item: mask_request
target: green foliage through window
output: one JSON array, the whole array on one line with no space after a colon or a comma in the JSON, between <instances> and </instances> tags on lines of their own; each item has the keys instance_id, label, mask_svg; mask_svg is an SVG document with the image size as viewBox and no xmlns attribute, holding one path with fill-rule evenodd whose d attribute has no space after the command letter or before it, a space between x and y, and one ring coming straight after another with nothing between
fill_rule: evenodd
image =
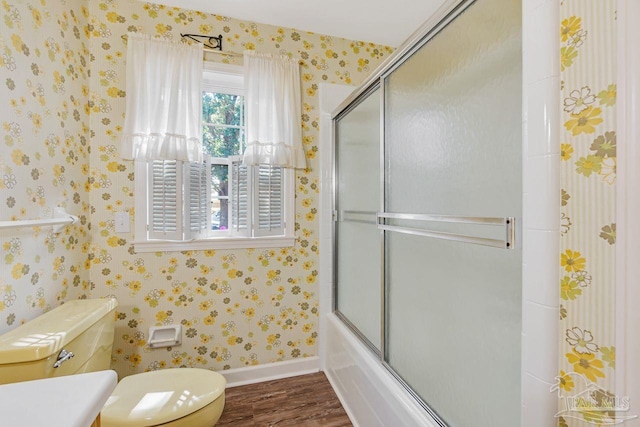
<instances>
[{"instance_id":1,"label":"green foliage through window","mask_svg":"<svg viewBox=\"0 0 640 427\"><path fill-rule=\"evenodd\" d=\"M219 93L203 92L203 145L204 151L214 157L226 157L242 154L244 142L244 113L243 96Z\"/></svg>"},{"instance_id":2,"label":"green foliage through window","mask_svg":"<svg viewBox=\"0 0 640 427\"><path fill-rule=\"evenodd\" d=\"M203 150L213 158L224 158L241 155L244 148L244 100L242 96L230 94L211 92L203 92ZM213 230L223 230L228 229L229 218L228 199L229 194L228 183L228 164L222 164L212 161L211 170L212 201L211 206L211 221Z\"/></svg>"}]
</instances>

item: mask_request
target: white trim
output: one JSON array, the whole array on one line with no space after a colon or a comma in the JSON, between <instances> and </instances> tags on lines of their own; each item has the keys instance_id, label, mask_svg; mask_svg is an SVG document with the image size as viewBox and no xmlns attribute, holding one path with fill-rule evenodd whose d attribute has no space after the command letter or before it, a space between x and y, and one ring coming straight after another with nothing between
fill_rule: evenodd
<instances>
[{"instance_id":1,"label":"white trim","mask_svg":"<svg viewBox=\"0 0 640 427\"><path fill-rule=\"evenodd\" d=\"M212 71L217 73L221 73L235 75L243 75L243 66L241 65L229 64L210 61L203 61L203 69L208 71Z\"/></svg>"},{"instance_id":2,"label":"white trim","mask_svg":"<svg viewBox=\"0 0 640 427\"><path fill-rule=\"evenodd\" d=\"M163 252L193 250L224 249L272 248L289 247L294 246L296 239L295 237L270 237L225 237L201 239L183 242L179 241L165 241L159 240L137 241L129 242L134 245L135 253L154 252Z\"/></svg>"},{"instance_id":3,"label":"white trim","mask_svg":"<svg viewBox=\"0 0 640 427\"><path fill-rule=\"evenodd\" d=\"M227 387L234 387L296 376L319 372L319 358L315 356L305 358L264 364L240 368L231 369L218 372L224 376L227 382Z\"/></svg>"},{"instance_id":4,"label":"white trim","mask_svg":"<svg viewBox=\"0 0 640 427\"><path fill-rule=\"evenodd\" d=\"M640 368L637 362L640 358L640 309L640 288L639 283L640 265L637 261L640 254L640 223L637 216L640 211L640 124L640 57L636 43L640 38L640 28L637 24L640 19L640 3L636 0L617 0L617 94L617 144L616 224L616 394L629 397L631 408L630 414L622 415L640 415ZM640 426L640 418L625 422L625 426Z\"/></svg>"},{"instance_id":5,"label":"white trim","mask_svg":"<svg viewBox=\"0 0 640 427\"><path fill-rule=\"evenodd\" d=\"M270 248L290 247L295 245L296 238L294 234L294 214L293 197L288 197L285 203L285 236L269 237L231 237L227 236L198 239L187 241L158 240L151 239L147 240L147 197L135 197L134 204L135 208L134 227L135 240L130 242L134 247L136 253L181 251L192 250L225 249ZM136 179L134 185L136 195L147 194L147 180ZM135 161L135 173L136 177L147 176L146 161ZM294 172L288 172L285 176L289 190L294 191Z\"/></svg>"},{"instance_id":6,"label":"white trim","mask_svg":"<svg viewBox=\"0 0 640 427\"><path fill-rule=\"evenodd\" d=\"M320 168L319 234L321 251L319 257L319 343L318 352L320 359L320 366L322 370L326 370L327 349L327 335L326 316L332 312L333 306L333 208L333 128L331 114L349 95L355 87L345 85L321 83L319 87L319 103L320 121L319 138L320 154L319 158Z\"/></svg>"},{"instance_id":7,"label":"white trim","mask_svg":"<svg viewBox=\"0 0 640 427\"><path fill-rule=\"evenodd\" d=\"M135 190L134 197L134 207L135 209L133 217L134 226L133 228L135 240L147 240L147 211L149 202L148 199L149 195L147 191L148 179L146 162L137 160L139 161L134 161L134 178L134 186ZM144 179L140 179L140 177L144 177Z\"/></svg>"},{"instance_id":8,"label":"white trim","mask_svg":"<svg viewBox=\"0 0 640 427\"><path fill-rule=\"evenodd\" d=\"M244 79L242 75L238 75L223 73L212 72L207 70L203 71L202 91L204 92L221 93L240 96L244 96Z\"/></svg>"},{"instance_id":9,"label":"white trim","mask_svg":"<svg viewBox=\"0 0 640 427\"><path fill-rule=\"evenodd\" d=\"M204 61L203 68L203 80L202 84L203 90L211 92L219 92L237 95L244 96L244 82L243 67L236 65Z\"/></svg>"},{"instance_id":10,"label":"white trim","mask_svg":"<svg viewBox=\"0 0 640 427\"><path fill-rule=\"evenodd\" d=\"M560 21L560 8L558 0L524 0L522 5L523 41L523 225L522 362L521 397L522 402L521 427L548 427L557 426L558 396L550 390L556 382L559 366L559 286L560 188L560 80L557 27Z\"/></svg>"}]
</instances>

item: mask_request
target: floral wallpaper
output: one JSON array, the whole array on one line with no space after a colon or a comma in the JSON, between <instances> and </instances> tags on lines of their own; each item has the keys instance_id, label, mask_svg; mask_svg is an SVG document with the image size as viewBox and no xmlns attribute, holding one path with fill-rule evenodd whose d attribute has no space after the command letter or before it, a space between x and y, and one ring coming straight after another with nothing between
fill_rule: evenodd
<instances>
[{"instance_id":1,"label":"floral wallpaper","mask_svg":"<svg viewBox=\"0 0 640 427\"><path fill-rule=\"evenodd\" d=\"M616 91L615 68L615 0L593 1L564 0L561 4L560 42L562 121L561 142L561 245L560 264L561 331L559 387L563 396L575 396L589 384L596 384L600 399L611 395L608 390L614 390L615 360L615 254L616 232L615 190L616 174ZM559 418L559 426L576 425L610 424L614 421L612 412L568 412Z\"/></svg>"},{"instance_id":2,"label":"floral wallpaper","mask_svg":"<svg viewBox=\"0 0 640 427\"><path fill-rule=\"evenodd\" d=\"M55 235L47 227L0 231L3 253L0 269L0 334L70 299L114 296L119 300L113 366L121 376L158 368L190 366L221 370L317 355L318 325L318 179L318 86L320 82L357 85L392 52L392 48L132 0L0 0L3 23L0 27L0 93L2 132L0 167L0 221L50 217L53 206L62 206L81 220ZM309 169L296 172L296 245L288 248L147 253L135 253L132 233L114 233L114 212L124 211L134 214L134 164L119 157L119 140L124 118L126 33L133 31L178 41L180 33L223 34L225 50L240 52L246 49L289 55L301 60L303 99L301 123ZM181 323L184 341L180 347L151 350L146 343L149 326ZM238 63L241 57L207 54L207 60Z\"/></svg>"},{"instance_id":3,"label":"floral wallpaper","mask_svg":"<svg viewBox=\"0 0 640 427\"><path fill-rule=\"evenodd\" d=\"M0 221L51 218L55 206L64 207L68 213L78 216L80 221L58 233L52 233L52 227L27 228L0 231L1 258L0 263L0 334L11 329L70 298L76 298L88 292L90 281L86 262L89 249L89 227L90 207L87 180L89 169L89 117L85 107L89 81L90 52L84 29L87 24L88 11L81 0L54 1L40 0L32 2L1 0L0 11L0 118Z\"/></svg>"},{"instance_id":4,"label":"floral wallpaper","mask_svg":"<svg viewBox=\"0 0 640 427\"><path fill-rule=\"evenodd\" d=\"M89 256L91 287L86 294L92 297L116 296L119 302L114 350L115 367L121 376L151 369L186 366L222 370L317 355L318 327L319 240L318 235L319 171L318 146L319 138L318 85L322 82L356 85L366 78L375 67L391 53L391 48L304 32L131 0L89 1L90 17L84 33L89 36L92 59L88 107L91 117L91 166L88 175L92 210L91 250ZM117 210L134 214L134 163L120 159L119 138L122 130L125 101L126 32L139 32L177 41L180 33L223 35L225 51L241 52L246 49L288 55L301 60L303 141L309 168L296 174L296 245L290 248L144 253L136 253L132 233L114 233L114 214ZM183 330L183 343L179 347L150 350L146 343L149 326L181 323ZM239 57L207 54L207 60L240 63Z\"/></svg>"}]
</instances>

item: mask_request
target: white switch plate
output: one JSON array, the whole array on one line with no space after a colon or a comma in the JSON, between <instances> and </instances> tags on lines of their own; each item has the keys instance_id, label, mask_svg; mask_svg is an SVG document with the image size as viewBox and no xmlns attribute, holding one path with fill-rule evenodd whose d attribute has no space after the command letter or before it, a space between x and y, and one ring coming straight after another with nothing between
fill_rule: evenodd
<instances>
[{"instance_id":1,"label":"white switch plate","mask_svg":"<svg viewBox=\"0 0 640 427\"><path fill-rule=\"evenodd\" d=\"M126 233L130 232L130 217L128 212L115 212L115 233Z\"/></svg>"}]
</instances>

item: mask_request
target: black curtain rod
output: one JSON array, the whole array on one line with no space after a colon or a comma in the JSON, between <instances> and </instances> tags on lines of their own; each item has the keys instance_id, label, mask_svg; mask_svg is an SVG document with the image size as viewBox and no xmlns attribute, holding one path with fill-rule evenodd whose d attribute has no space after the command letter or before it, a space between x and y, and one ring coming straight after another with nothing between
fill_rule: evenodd
<instances>
[{"instance_id":1,"label":"black curtain rod","mask_svg":"<svg viewBox=\"0 0 640 427\"><path fill-rule=\"evenodd\" d=\"M187 38L196 42L203 44L205 48L213 50L218 50L222 52L222 35L217 36L213 36L193 34L181 34L179 35L183 38Z\"/></svg>"}]
</instances>

